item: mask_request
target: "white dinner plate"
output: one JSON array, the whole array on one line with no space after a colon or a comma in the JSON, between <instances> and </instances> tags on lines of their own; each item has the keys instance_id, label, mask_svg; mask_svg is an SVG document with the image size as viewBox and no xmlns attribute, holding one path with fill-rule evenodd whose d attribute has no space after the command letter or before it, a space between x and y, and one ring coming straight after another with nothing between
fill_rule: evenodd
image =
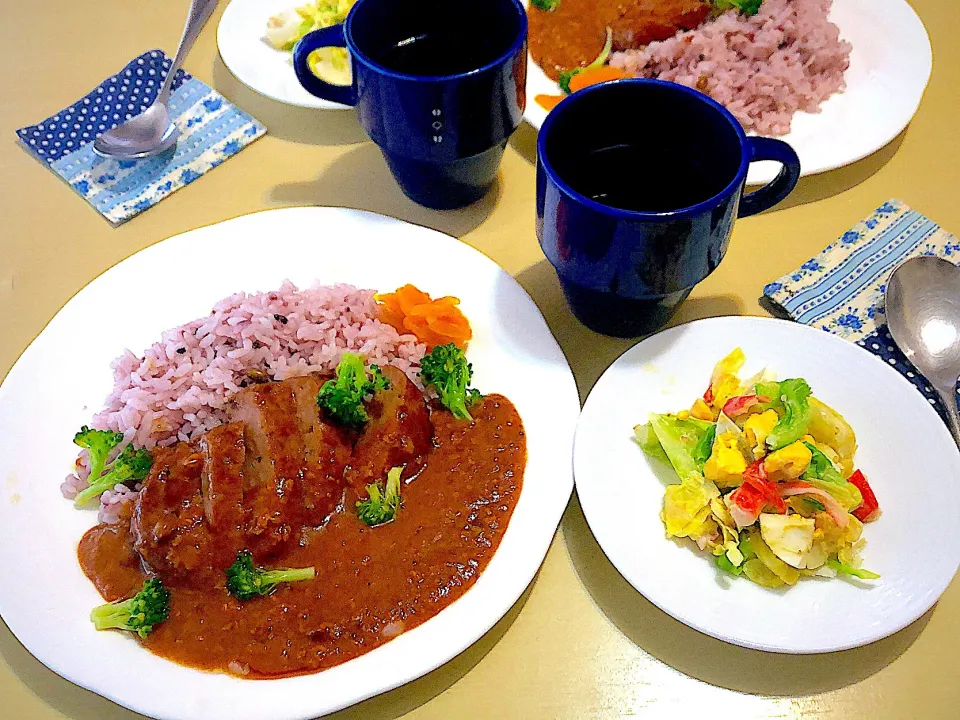
<instances>
[{"instance_id":1,"label":"white dinner plate","mask_svg":"<svg viewBox=\"0 0 960 720\"><path fill-rule=\"evenodd\" d=\"M303 0L232 0L222 14L217 31L217 39L220 55L227 68L243 83L255 91L280 102L296 106L329 110L341 110L350 107L316 97L303 88L297 79L292 63L292 53L275 49L264 40L267 19L272 16L304 4Z\"/></svg>"},{"instance_id":2,"label":"white dinner plate","mask_svg":"<svg viewBox=\"0 0 960 720\"><path fill-rule=\"evenodd\" d=\"M853 163L884 147L905 128L917 110L932 70L932 51L927 33L919 17L905 0L835 0L829 18L839 27L841 37L852 43L850 66L845 75L847 89L824 102L819 113L798 112L794 117L790 133L779 138L792 145L800 157L802 175L815 174ZM559 88L532 60L528 58L527 106L524 118L539 130L548 112L533 100L537 94L559 94ZM752 164L747 178L750 184L766 183L773 179L780 167L775 162Z\"/></svg>"},{"instance_id":3,"label":"white dinner plate","mask_svg":"<svg viewBox=\"0 0 960 720\"><path fill-rule=\"evenodd\" d=\"M902 629L930 609L954 577L960 561L960 453L939 416L909 382L864 349L822 331L779 320L742 317L725 317L698 321L661 332L632 347L605 372L587 398L577 430L573 463L577 490L589 526L608 558L631 585L665 612L693 628L727 642L761 650L788 653L814 653L836 651L870 643ZM792 589L768 590L744 579L724 576L709 557L689 541L667 540L660 518L665 482L675 482L632 441L632 429L652 412L675 412L688 407L706 389L715 362L739 345L748 357L743 377L766 367L776 371L779 378L804 377L815 395L844 415L856 432L860 448L854 462L869 479L881 506L882 517L864 526L864 566L882 575L879 580L868 582L803 577Z\"/></svg>"},{"instance_id":4,"label":"white dinner plate","mask_svg":"<svg viewBox=\"0 0 960 720\"><path fill-rule=\"evenodd\" d=\"M71 299L27 349L0 386L0 566L16 572L16 581L0 582L0 614L23 645L44 664L67 679L140 713L167 720L288 720L318 717L415 679L454 657L487 632L519 598L542 563L572 489L571 453L580 400L570 368L535 304L515 280L481 253L441 233L371 213L333 208L293 208L262 212L184 233L141 251L105 272ZM477 388L506 395L516 406L526 428L528 458L521 495L500 547L473 588L434 618L358 658L314 675L254 681L186 668L151 654L126 633L95 631L87 615L102 600L77 563L76 548L83 533L96 522L96 511L78 511L58 490L76 455L72 434L99 409L112 385L111 360L128 347L138 353L160 337L161 331L206 315L216 301L237 291L265 291L278 288L286 277L302 288L314 282L348 282L361 287L391 290L409 281L436 296L457 295L475 333L468 350Z\"/></svg>"}]
</instances>

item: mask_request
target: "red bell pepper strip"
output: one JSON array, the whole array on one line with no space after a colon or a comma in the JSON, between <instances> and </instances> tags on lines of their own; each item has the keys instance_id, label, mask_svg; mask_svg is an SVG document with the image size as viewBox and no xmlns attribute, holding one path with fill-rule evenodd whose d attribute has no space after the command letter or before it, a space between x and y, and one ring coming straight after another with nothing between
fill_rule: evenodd
<instances>
[{"instance_id":1,"label":"red bell pepper strip","mask_svg":"<svg viewBox=\"0 0 960 720\"><path fill-rule=\"evenodd\" d=\"M874 493L867 480L860 470L856 470L847 480L861 492L863 502L857 508L852 511L853 515L862 522L870 522L875 520L879 517L881 513L878 502Z\"/></svg>"},{"instance_id":2,"label":"red bell pepper strip","mask_svg":"<svg viewBox=\"0 0 960 720\"><path fill-rule=\"evenodd\" d=\"M703 394L703 400L708 404L712 404L714 398L713 387L712 381L711 384Z\"/></svg>"}]
</instances>

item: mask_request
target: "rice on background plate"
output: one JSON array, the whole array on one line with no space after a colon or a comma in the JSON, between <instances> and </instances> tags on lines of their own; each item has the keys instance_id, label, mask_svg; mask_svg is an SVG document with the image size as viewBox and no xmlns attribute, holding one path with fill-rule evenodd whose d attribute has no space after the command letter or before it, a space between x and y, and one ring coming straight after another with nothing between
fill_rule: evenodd
<instances>
[{"instance_id":1,"label":"rice on background plate","mask_svg":"<svg viewBox=\"0 0 960 720\"><path fill-rule=\"evenodd\" d=\"M237 293L217 303L209 316L163 332L160 340L139 356L128 350L113 362L114 385L103 410L92 419L93 428L118 431L137 447L168 446L197 436L225 421L225 407L229 397L251 382L252 377L282 380L315 372L333 372L345 350L358 353L374 364L395 366L419 385L420 361L428 349L412 335L401 335L395 328L379 321L374 289L359 289L350 285L314 286L302 291L286 280L278 290L253 294ZM135 499L138 489L119 485L101 495L100 522L115 522L123 505ZM65 497L72 498L89 484L85 450L78 459L76 472L68 476L60 488Z\"/></svg>"},{"instance_id":2,"label":"rice on background plate","mask_svg":"<svg viewBox=\"0 0 960 720\"><path fill-rule=\"evenodd\" d=\"M701 90L725 106L741 123L746 130L762 135L783 135L789 132L793 116L797 111L818 112L822 102L835 93L844 90L844 72L848 69L851 44L839 38L839 28L827 19L833 0L764 0L757 14L749 17L732 10L707 20L695 30L680 32L667 40L652 42L644 48L613 53L609 64L638 76L677 82Z\"/></svg>"}]
</instances>

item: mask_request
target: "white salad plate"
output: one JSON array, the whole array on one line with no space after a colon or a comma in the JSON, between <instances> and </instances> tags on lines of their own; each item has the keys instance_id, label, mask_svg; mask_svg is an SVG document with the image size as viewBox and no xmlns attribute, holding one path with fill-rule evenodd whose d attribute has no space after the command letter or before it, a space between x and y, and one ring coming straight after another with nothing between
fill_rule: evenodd
<instances>
[{"instance_id":1,"label":"white salad plate","mask_svg":"<svg viewBox=\"0 0 960 720\"><path fill-rule=\"evenodd\" d=\"M301 86L294 71L291 52L277 50L267 43L264 38L267 21L272 16L304 4L304 0L232 0L222 14L217 31L217 39L220 55L227 68L245 85L257 92L280 102L296 106L328 110L348 110L348 106L322 99L311 94Z\"/></svg>"},{"instance_id":2,"label":"white salad plate","mask_svg":"<svg viewBox=\"0 0 960 720\"><path fill-rule=\"evenodd\" d=\"M916 112L932 71L932 51L926 30L917 14L905 0L834 0L829 18L839 27L841 37L852 44L849 67L845 74L846 90L827 99L816 114L798 112L794 117L790 133L779 138L792 145L800 158L802 175L816 174L853 163L884 147L906 127ZM549 112L534 101L537 94L560 94L559 86L528 57L527 106L524 118L539 130ZM774 178L779 168L775 162L752 164L747 178L750 184L766 183Z\"/></svg>"},{"instance_id":3,"label":"white salad plate","mask_svg":"<svg viewBox=\"0 0 960 720\"><path fill-rule=\"evenodd\" d=\"M759 650L800 654L836 651L868 644L903 629L930 609L953 579L960 562L960 454L942 420L915 388L885 363L855 344L815 329L784 321L744 317L726 317L698 321L658 333L628 350L604 373L587 399L576 431L574 469L578 495L590 528L608 558L630 584L661 609L692 628L727 642ZM646 422L650 412L675 412L689 407L706 389L715 362L739 345L748 358L743 377L769 367L779 378L804 377L816 396L841 413L854 428L860 446L854 464L865 473L876 493L883 516L864 526L863 566L882 575L878 581L864 581L803 577L794 588L771 590L719 572L709 554L699 552L691 541L667 539L659 516L666 483L678 482L672 468L648 458L632 438L633 426Z\"/></svg>"},{"instance_id":4,"label":"white salad plate","mask_svg":"<svg viewBox=\"0 0 960 720\"><path fill-rule=\"evenodd\" d=\"M264 211L181 234L145 249L106 271L73 297L23 353L0 387L0 567L17 568L17 582L0 582L0 614L20 642L45 665L68 680L145 715L166 720L292 720L318 717L411 681L453 658L486 633L521 596L543 561L573 487L571 460L573 438L580 406L573 374L537 307L518 283L486 256L449 236L376 214L345 209L312 207ZM127 632L95 632L88 615L102 600L79 566L75 549L83 533L97 522L95 510L77 510L58 491L77 454L71 437L99 409L112 386L111 360L128 348L138 353L160 338L161 331L206 315L216 301L239 291L268 291L288 278L300 287L341 282L390 291L408 281L436 296L457 295L475 333L468 351L477 388L506 395L516 406L527 430L528 458L521 495L499 549L473 588L434 618L354 660L313 675L254 681L187 668L149 653Z\"/></svg>"}]
</instances>

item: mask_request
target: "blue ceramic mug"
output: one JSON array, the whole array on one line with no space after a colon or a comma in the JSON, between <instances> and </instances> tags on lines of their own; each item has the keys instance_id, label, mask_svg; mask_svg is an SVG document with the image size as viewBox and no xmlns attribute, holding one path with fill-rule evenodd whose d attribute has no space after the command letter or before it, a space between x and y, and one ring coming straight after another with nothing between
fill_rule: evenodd
<instances>
[{"instance_id":1,"label":"blue ceramic mug","mask_svg":"<svg viewBox=\"0 0 960 720\"><path fill-rule=\"evenodd\" d=\"M537 233L543 251L556 270L571 310L584 325L600 333L620 337L637 337L662 328L691 290L717 267L725 254L735 218L752 215L778 204L794 189L800 174L799 158L789 144L775 139L747 137L738 121L723 106L701 93L681 85L656 80L630 79L599 84L573 93L551 111L538 134ZM779 175L769 184L744 196L743 191L750 162L773 159L783 165Z\"/></svg>"},{"instance_id":2,"label":"blue ceramic mug","mask_svg":"<svg viewBox=\"0 0 960 720\"><path fill-rule=\"evenodd\" d=\"M344 24L314 31L303 37L293 51L294 68L303 87L318 97L357 107L360 123L380 149L404 193L416 202L435 209L459 208L480 199L493 184L508 139L521 122L525 104L527 17L519 0L487 0L475 3L428 0L359 0L352 8ZM323 81L311 72L306 61L311 52L324 47L347 47L352 60L352 86L336 86Z\"/></svg>"}]
</instances>

